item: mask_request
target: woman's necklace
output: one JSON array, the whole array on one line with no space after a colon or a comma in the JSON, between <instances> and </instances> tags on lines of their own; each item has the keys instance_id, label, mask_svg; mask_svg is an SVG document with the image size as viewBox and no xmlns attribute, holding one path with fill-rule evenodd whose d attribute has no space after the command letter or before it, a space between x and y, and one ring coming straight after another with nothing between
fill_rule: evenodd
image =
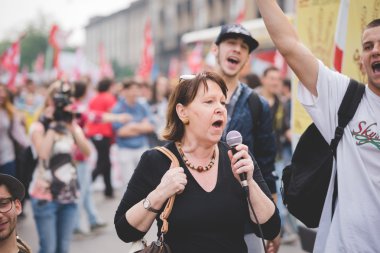
<instances>
[{"instance_id":1,"label":"woman's necklace","mask_svg":"<svg viewBox=\"0 0 380 253\"><path fill-rule=\"evenodd\" d=\"M214 150L210 161L208 165L204 167L202 166L198 166L196 167L192 164L189 161L186 157L182 149L181 144L182 143L176 142L177 147L180 154L187 167L193 170L195 170L199 172L203 172L207 171L212 168L215 162L215 157L216 153L214 148Z\"/></svg>"}]
</instances>

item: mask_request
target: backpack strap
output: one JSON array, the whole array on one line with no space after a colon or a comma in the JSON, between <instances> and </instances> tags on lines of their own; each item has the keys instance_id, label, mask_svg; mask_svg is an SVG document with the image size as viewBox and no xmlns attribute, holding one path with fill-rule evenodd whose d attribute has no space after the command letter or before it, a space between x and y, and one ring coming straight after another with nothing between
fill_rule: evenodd
<instances>
[{"instance_id":1,"label":"backpack strap","mask_svg":"<svg viewBox=\"0 0 380 253\"><path fill-rule=\"evenodd\" d=\"M363 95L365 91L365 85L358 83L355 79L350 79L348 87L341 103L338 112L338 125L335 131L335 135L330 144L330 148L331 148L335 158L336 156L336 151L338 144L342 137L344 132L344 129L351 120L355 114ZM334 214L336 201L338 193L338 178L337 171L335 173L334 188L332 200L332 218Z\"/></svg>"},{"instance_id":2,"label":"backpack strap","mask_svg":"<svg viewBox=\"0 0 380 253\"><path fill-rule=\"evenodd\" d=\"M343 137L344 129L351 120L355 114L359 104L361 100L365 90L365 86L363 84L359 84L356 80L350 78L350 82L348 86L347 90L341 103L338 112L338 126L336 127L334 139L333 138L330 145L335 157L336 153L336 149L341 138Z\"/></svg>"},{"instance_id":3,"label":"backpack strap","mask_svg":"<svg viewBox=\"0 0 380 253\"><path fill-rule=\"evenodd\" d=\"M253 125L253 135L256 136L259 128L262 111L262 107L263 107L259 96L256 92L252 90L252 92L248 99L249 108L251 112L252 119Z\"/></svg>"}]
</instances>

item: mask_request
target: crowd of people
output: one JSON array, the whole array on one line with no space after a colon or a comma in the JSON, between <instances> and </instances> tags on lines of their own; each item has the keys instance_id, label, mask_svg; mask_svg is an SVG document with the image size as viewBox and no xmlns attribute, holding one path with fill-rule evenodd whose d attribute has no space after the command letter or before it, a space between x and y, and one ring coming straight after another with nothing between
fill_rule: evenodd
<instances>
[{"instance_id":1,"label":"crowd of people","mask_svg":"<svg viewBox=\"0 0 380 253\"><path fill-rule=\"evenodd\" d=\"M0 100L2 117L1 142L2 148L0 154L2 162L0 172L19 178L28 189L27 194L32 206L33 214L35 221L40 240L40 252L68 252L73 233L84 234L101 228L107 225L99 214L92 198L92 184L100 175L103 180L105 198L114 198L115 185L125 190L143 153L150 148L159 145L164 145L171 142L161 137L165 129L170 94L173 86L165 76L159 76L151 86L151 91L144 98L141 83L134 79L126 79L119 83L109 79L100 80L96 86L90 83L87 78L73 82L56 81L45 87L34 83L31 79L17 92L11 91L4 85L0 86ZM250 133L245 134L246 125L237 122L231 115L237 119L245 117L237 109L233 115L230 102L227 108L227 116L224 129L219 139L224 140L227 132L234 129L242 132L244 141L252 154L257 153L255 157L271 193L276 193L274 170L276 153L269 106L265 99L259 97L264 109L261 115L259 130L250 137ZM237 84L242 85L247 93L243 105L248 107L247 96L254 91L238 80L243 62L235 72L232 82L226 82L226 91L231 92ZM245 233L250 234L254 232L248 222L245 227ZM111 146L117 159L111 164ZM95 154L95 163L89 160L90 153ZM223 71L221 67L215 72L223 77ZM85 212L87 220L83 220L81 209ZM256 240L256 246L260 248L260 241ZM254 126L252 117L247 117L251 119L250 126ZM243 61L248 60L248 50ZM281 96L281 86L277 94ZM44 180L39 179L42 173ZM25 166L27 162L34 164Z\"/></svg>"},{"instance_id":2,"label":"crowd of people","mask_svg":"<svg viewBox=\"0 0 380 253\"><path fill-rule=\"evenodd\" d=\"M177 89L183 82L172 85L165 76L161 75L151 85L135 79L126 79L118 83L110 78L102 79L95 85L87 78L72 82L58 80L46 86L40 85L29 79L17 90L8 90L5 85L0 85L0 96L1 130L0 172L14 176L20 179L28 190L26 194L31 203L33 213L20 215L33 215L39 237L39 252L68 252L73 234L85 234L108 226L99 214L93 200L92 184L98 177L102 177L104 198L114 198L114 187L120 187L123 191L127 188L135 170L140 165L140 158L147 150L158 145L165 145L181 139L164 139L163 134L168 128L167 118L168 111L175 110L175 101L168 102L173 89ZM222 78L226 86L225 91L226 116L221 125L220 140L225 141L227 132L233 129L241 132L245 143L261 171L259 181L262 190L271 200L276 194L275 162L276 158L275 134L273 134L271 108L264 96L257 96L261 105L260 119L249 116L251 109L247 99L254 91L242 82L241 70L256 45L246 47L246 36L254 41L253 37L236 33L236 39L226 30L215 46L215 53L219 63L215 69L216 77L207 72L203 82L207 83L214 78ZM252 225L253 221L248 219L243 229L251 253L262 247L258 238L252 235L258 231ZM228 61L237 42L243 51L239 53L239 65L231 72ZM276 96L282 98L282 84L276 90ZM192 126L199 130L198 120L193 120ZM180 147L186 153L187 146L184 142ZM86 215L87 221L81 217L82 209ZM256 86L262 87L260 77ZM236 26L247 33L244 27ZM216 153L213 162L220 156ZM112 163L111 155L117 158ZM263 186L260 178L266 179ZM242 122L242 118L250 119L246 122ZM192 81L191 85L200 85ZM194 95L193 100L198 91L194 90ZM217 148L216 142L211 147ZM145 92L147 85L150 90ZM257 127L255 120L260 122Z\"/></svg>"},{"instance_id":3,"label":"crowd of people","mask_svg":"<svg viewBox=\"0 0 380 253\"><path fill-rule=\"evenodd\" d=\"M170 196L177 195L170 219L170 229L164 238L174 252L263 252L276 253L282 243L292 242L296 239L297 227L294 219L282 204L279 183L284 166L290 162L292 152L290 123L291 91L290 81L275 66L270 66L261 73L242 75L243 68L258 44L249 31L239 24L223 25L211 49L216 59L215 68L211 71L182 76L173 84L162 74L151 84L132 78L119 82L105 78L94 85L88 77L77 81L55 80L47 86L37 85L30 78L15 91L0 83L0 248L13 252L30 252L30 248L16 236L17 216L33 215L39 238L39 253L68 253L73 234L91 232L109 225L100 217L92 197L92 184L100 176L103 180L104 198L115 198L115 188L119 187L124 194L115 213L114 221L117 234L125 243L142 239L156 219L159 232L163 224L159 216ZM338 148L337 164L339 197L332 217L330 205L324 209L314 252L376 252L380 247L376 238L379 205L377 173L378 163L370 154L378 154L379 146L359 145L347 140ZM275 1L257 0L258 7L273 41L301 82L299 98L326 139L331 139L335 128L337 109L348 84L349 78L329 70L301 44L293 28ZM380 21L376 20L368 25L363 34L363 66L369 76L364 100L359 107L361 113L351 121L350 130L344 131L345 139L351 139L365 127L378 126L379 82L378 67L380 59L379 33ZM178 158L180 166L172 168L168 159L159 152L151 148L163 144ZM226 141L228 135L233 129L241 134L241 141L231 150ZM353 208L352 215L345 212L351 205L348 196L358 202L362 208ZM30 200L33 214L23 212L24 197ZM352 180L361 181L354 191L349 187ZM353 235L358 227L365 227L368 232ZM373 130L373 135L366 137L378 140L379 130ZM87 214L87 223L81 216L81 208ZM366 210L368 215L362 215L360 210ZM111 151L117 159L111 160ZM266 239L265 246L259 237ZM92 164L90 157L96 157ZM358 169L352 170L353 163Z\"/></svg>"}]
</instances>

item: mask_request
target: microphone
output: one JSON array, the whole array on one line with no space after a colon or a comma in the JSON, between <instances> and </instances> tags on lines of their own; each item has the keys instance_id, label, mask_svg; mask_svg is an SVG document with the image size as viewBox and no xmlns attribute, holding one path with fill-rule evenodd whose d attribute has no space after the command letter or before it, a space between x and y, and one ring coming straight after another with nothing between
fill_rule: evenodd
<instances>
[{"instance_id":1,"label":"microphone","mask_svg":"<svg viewBox=\"0 0 380 253\"><path fill-rule=\"evenodd\" d=\"M235 148L237 145L242 144L242 137L240 133L237 131L233 130L229 132L228 132L226 136L226 141L231 150L234 155L235 153L236 155L237 151ZM247 177L247 173L243 172L245 173L240 173L239 175L242 187L247 191L248 189Z\"/></svg>"}]
</instances>

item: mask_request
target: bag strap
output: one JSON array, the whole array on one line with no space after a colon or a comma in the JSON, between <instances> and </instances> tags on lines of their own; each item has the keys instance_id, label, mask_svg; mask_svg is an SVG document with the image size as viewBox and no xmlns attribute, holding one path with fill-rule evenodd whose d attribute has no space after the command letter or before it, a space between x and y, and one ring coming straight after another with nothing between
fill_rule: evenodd
<instances>
[{"instance_id":1,"label":"bag strap","mask_svg":"<svg viewBox=\"0 0 380 253\"><path fill-rule=\"evenodd\" d=\"M176 195L174 193L174 195L170 197L163 211L160 216L160 220L161 219L163 223L161 228L161 232L162 234L166 234L167 233L169 228L168 227L169 225L167 220L172 210L174 204L175 198ZM170 168L179 167L179 162L177 158L170 150L165 147L159 146L161 147L155 147L155 149L156 149L164 154L171 160L171 164Z\"/></svg>"},{"instance_id":2,"label":"bag strap","mask_svg":"<svg viewBox=\"0 0 380 253\"><path fill-rule=\"evenodd\" d=\"M330 145L335 157L337 147L339 142L343 135L344 129L351 120L355 114L359 104L361 100L365 90L365 86L363 84L359 84L356 80L350 78L350 82L347 89L338 111L338 126L336 127L334 139L331 141Z\"/></svg>"},{"instance_id":3,"label":"bag strap","mask_svg":"<svg viewBox=\"0 0 380 253\"><path fill-rule=\"evenodd\" d=\"M363 95L365 91L365 85L362 84L351 78L347 89L338 111L338 125L335 131L335 135L330 144L330 148L331 148L335 158L336 156L336 150L339 143L344 133L344 129L351 120L355 114ZM334 214L336 201L338 194L338 176L336 170L334 181L334 189L332 199L332 218Z\"/></svg>"}]
</instances>

